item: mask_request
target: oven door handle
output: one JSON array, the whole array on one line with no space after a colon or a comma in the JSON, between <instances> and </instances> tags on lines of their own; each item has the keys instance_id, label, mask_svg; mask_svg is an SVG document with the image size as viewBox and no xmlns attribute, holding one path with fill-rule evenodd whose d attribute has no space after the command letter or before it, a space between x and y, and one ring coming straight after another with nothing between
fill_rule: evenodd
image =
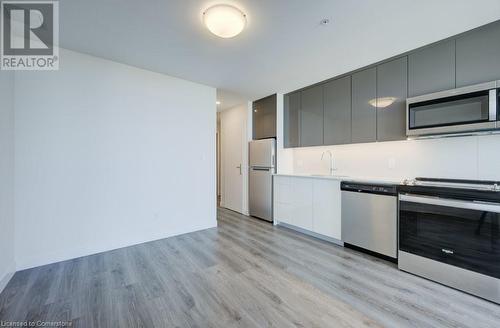
<instances>
[{"instance_id":1,"label":"oven door handle","mask_svg":"<svg viewBox=\"0 0 500 328\"><path fill-rule=\"evenodd\" d=\"M399 200L401 201L433 205L464 209L468 209L473 210L489 212L500 213L500 204L485 202L479 202L458 200L452 199L433 197L422 196L418 195L404 194L399 194Z\"/></svg>"}]
</instances>

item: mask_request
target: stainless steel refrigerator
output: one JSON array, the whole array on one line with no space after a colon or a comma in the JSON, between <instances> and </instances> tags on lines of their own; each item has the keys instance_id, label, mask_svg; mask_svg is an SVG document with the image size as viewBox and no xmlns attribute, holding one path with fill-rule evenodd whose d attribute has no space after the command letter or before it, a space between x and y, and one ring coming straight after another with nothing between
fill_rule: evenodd
<instances>
[{"instance_id":1,"label":"stainless steel refrigerator","mask_svg":"<svg viewBox=\"0 0 500 328\"><path fill-rule=\"evenodd\" d=\"M251 141L249 147L249 160L250 164L249 177L249 209L250 215L256 217L272 222L273 220L273 192L272 179L275 172L276 152L276 141L273 137L272 139L266 139Z\"/></svg>"}]
</instances>

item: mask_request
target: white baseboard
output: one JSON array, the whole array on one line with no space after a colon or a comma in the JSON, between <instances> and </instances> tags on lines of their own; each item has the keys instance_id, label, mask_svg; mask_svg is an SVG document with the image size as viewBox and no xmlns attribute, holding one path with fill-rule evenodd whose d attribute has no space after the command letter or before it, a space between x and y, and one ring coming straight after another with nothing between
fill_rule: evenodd
<instances>
[{"instance_id":1,"label":"white baseboard","mask_svg":"<svg viewBox=\"0 0 500 328\"><path fill-rule=\"evenodd\" d=\"M308 230L291 225L283 222L275 221L274 220L274 225L282 226L287 228L304 234L315 238L323 240L328 242L333 243L339 246L344 246L344 242L335 238L319 234Z\"/></svg>"},{"instance_id":2,"label":"white baseboard","mask_svg":"<svg viewBox=\"0 0 500 328\"><path fill-rule=\"evenodd\" d=\"M15 273L16 272L15 267L15 263L13 263L6 271L3 275L4 276L0 276L0 293L2 293L2 292L9 282Z\"/></svg>"}]
</instances>

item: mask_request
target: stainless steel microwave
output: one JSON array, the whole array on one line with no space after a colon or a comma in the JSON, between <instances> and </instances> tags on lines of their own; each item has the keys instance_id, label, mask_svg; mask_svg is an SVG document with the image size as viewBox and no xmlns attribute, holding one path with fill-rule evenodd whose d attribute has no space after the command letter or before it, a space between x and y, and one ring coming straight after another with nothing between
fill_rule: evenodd
<instances>
[{"instance_id":1,"label":"stainless steel microwave","mask_svg":"<svg viewBox=\"0 0 500 328\"><path fill-rule=\"evenodd\" d=\"M500 81L496 81L429 94L415 97L407 99L407 124L406 128L407 136L422 136L463 133L491 130L500 128L499 90L500 86Z\"/></svg>"}]
</instances>

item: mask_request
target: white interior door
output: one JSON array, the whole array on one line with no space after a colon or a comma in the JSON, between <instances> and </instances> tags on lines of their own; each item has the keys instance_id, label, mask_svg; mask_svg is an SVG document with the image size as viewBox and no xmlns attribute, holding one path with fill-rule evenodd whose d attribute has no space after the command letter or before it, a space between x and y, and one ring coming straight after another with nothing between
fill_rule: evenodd
<instances>
[{"instance_id":1,"label":"white interior door","mask_svg":"<svg viewBox=\"0 0 500 328\"><path fill-rule=\"evenodd\" d=\"M221 206L241 213L246 214L244 198L246 194L245 191L248 171L247 156L248 149L247 138L247 106L243 105L221 112L221 169L221 183L222 187L221 194Z\"/></svg>"}]
</instances>

